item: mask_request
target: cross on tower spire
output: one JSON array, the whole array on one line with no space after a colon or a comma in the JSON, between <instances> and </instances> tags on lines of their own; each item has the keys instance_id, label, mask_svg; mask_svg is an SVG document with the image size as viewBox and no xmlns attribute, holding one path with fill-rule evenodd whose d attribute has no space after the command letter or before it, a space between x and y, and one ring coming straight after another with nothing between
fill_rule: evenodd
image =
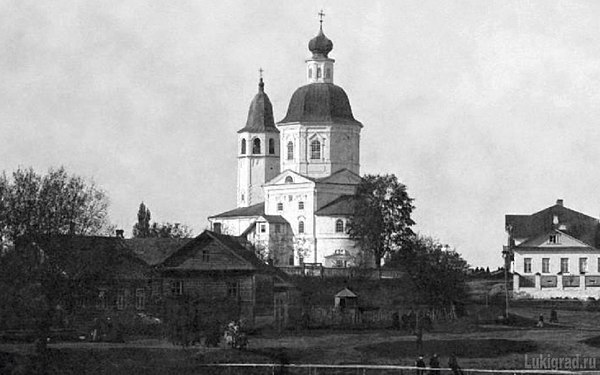
<instances>
[{"instance_id":1,"label":"cross on tower spire","mask_svg":"<svg viewBox=\"0 0 600 375\"><path fill-rule=\"evenodd\" d=\"M318 14L320 18L320 26L322 30L323 17L325 16L325 14L322 9L321 9L319 13Z\"/></svg>"},{"instance_id":2,"label":"cross on tower spire","mask_svg":"<svg viewBox=\"0 0 600 375\"><path fill-rule=\"evenodd\" d=\"M259 73L259 91L264 91L263 73L264 71L261 66L258 71Z\"/></svg>"},{"instance_id":3,"label":"cross on tower spire","mask_svg":"<svg viewBox=\"0 0 600 375\"><path fill-rule=\"evenodd\" d=\"M262 67L260 67L258 71L259 71L259 77L262 81L263 75L264 69L263 71Z\"/></svg>"}]
</instances>

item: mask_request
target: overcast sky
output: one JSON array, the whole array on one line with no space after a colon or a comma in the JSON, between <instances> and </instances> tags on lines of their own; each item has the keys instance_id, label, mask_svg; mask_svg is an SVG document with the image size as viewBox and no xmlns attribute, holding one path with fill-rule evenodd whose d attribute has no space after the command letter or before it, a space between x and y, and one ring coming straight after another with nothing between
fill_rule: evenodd
<instances>
[{"instance_id":1,"label":"overcast sky","mask_svg":"<svg viewBox=\"0 0 600 375\"><path fill-rule=\"evenodd\" d=\"M600 214L600 174L597 170L600 153L600 1L422 1L160 1L13 1L0 1L0 169L10 171L21 166L43 171L63 164L70 172L93 178L111 196L111 220L130 232L140 201L146 202L155 220L188 223L198 232L207 226L207 216L235 207L237 130L244 126L250 102L257 90L258 68L263 66L267 92L273 104L276 121L283 119L292 93L305 82L304 60L310 55L306 44L318 32L318 10L325 9L324 32L334 42L335 82L347 91L355 117L364 124L361 137L361 173L395 173L415 200L417 229L455 247L473 266L499 266L504 238L504 215L508 213L534 213L564 198L566 206L596 217Z\"/></svg>"}]
</instances>

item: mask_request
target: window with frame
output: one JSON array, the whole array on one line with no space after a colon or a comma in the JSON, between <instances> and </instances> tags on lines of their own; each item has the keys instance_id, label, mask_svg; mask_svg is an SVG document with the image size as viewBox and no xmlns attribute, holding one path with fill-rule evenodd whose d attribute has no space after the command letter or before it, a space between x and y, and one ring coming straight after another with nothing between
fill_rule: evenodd
<instances>
[{"instance_id":1,"label":"window with frame","mask_svg":"<svg viewBox=\"0 0 600 375\"><path fill-rule=\"evenodd\" d=\"M309 68L308 73L309 78L312 78L313 74L312 68Z\"/></svg>"},{"instance_id":2,"label":"window with frame","mask_svg":"<svg viewBox=\"0 0 600 375\"><path fill-rule=\"evenodd\" d=\"M599 272L600 274L600 256L597 261L598 265L597 263L597 272Z\"/></svg>"},{"instance_id":3,"label":"window with frame","mask_svg":"<svg viewBox=\"0 0 600 375\"><path fill-rule=\"evenodd\" d=\"M550 271L550 258L542 258L542 273L549 273Z\"/></svg>"},{"instance_id":4,"label":"window with frame","mask_svg":"<svg viewBox=\"0 0 600 375\"><path fill-rule=\"evenodd\" d=\"M288 264L291 266L295 265L294 264L294 255L290 255L288 260Z\"/></svg>"},{"instance_id":5,"label":"window with frame","mask_svg":"<svg viewBox=\"0 0 600 375\"><path fill-rule=\"evenodd\" d=\"M293 156L294 151L294 147L293 142L289 141L287 144L287 160L293 160L294 158L294 154Z\"/></svg>"},{"instance_id":6,"label":"window with frame","mask_svg":"<svg viewBox=\"0 0 600 375\"><path fill-rule=\"evenodd\" d=\"M281 225L279 224L275 224L274 231L276 233L281 233Z\"/></svg>"},{"instance_id":7,"label":"window with frame","mask_svg":"<svg viewBox=\"0 0 600 375\"><path fill-rule=\"evenodd\" d=\"M561 258L560 262L561 266L560 269L561 273L568 273L569 271L569 258Z\"/></svg>"},{"instance_id":8,"label":"window with frame","mask_svg":"<svg viewBox=\"0 0 600 375\"><path fill-rule=\"evenodd\" d=\"M317 78L321 78L322 74L322 72L321 67L317 67Z\"/></svg>"},{"instance_id":9,"label":"window with frame","mask_svg":"<svg viewBox=\"0 0 600 375\"><path fill-rule=\"evenodd\" d=\"M325 78L331 78L331 70L330 68L326 68L326 71Z\"/></svg>"},{"instance_id":10,"label":"window with frame","mask_svg":"<svg viewBox=\"0 0 600 375\"><path fill-rule=\"evenodd\" d=\"M239 293L240 289L239 285L239 281L234 281L236 282L227 282L227 296L232 298L236 298L239 297Z\"/></svg>"},{"instance_id":11,"label":"window with frame","mask_svg":"<svg viewBox=\"0 0 600 375\"><path fill-rule=\"evenodd\" d=\"M213 230L215 233L219 233L220 235L221 231L221 225L223 224L219 223L213 223Z\"/></svg>"},{"instance_id":12,"label":"window with frame","mask_svg":"<svg viewBox=\"0 0 600 375\"><path fill-rule=\"evenodd\" d=\"M106 289L99 289L98 294L98 302L97 307L100 309L104 310L108 308L108 304L107 291Z\"/></svg>"},{"instance_id":13,"label":"window with frame","mask_svg":"<svg viewBox=\"0 0 600 375\"><path fill-rule=\"evenodd\" d=\"M286 177L284 182L287 184L289 183L293 183L294 182L292 177L290 176L288 176Z\"/></svg>"},{"instance_id":14,"label":"window with frame","mask_svg":"<svg viewBox=\"0 0 600 375\"><path fill-rule=\"evenodd\" d=\"M205 262L209 262L210 260L210 254L209 250L202 250L202 261Z\"/></svg>"},{"instance_id":15,"label":"window with frame","mask_svg":"<svg viewBox=\"0 0 600 375\"><path fill-rule=\"evenodd\" d=\"M121 289L119 289L117 293L116 306L117 310L123 310L125 307L125 290Z\"/></svg>"},{"instance_id":16,"label":"window with frame","mask_svg":"<svg viewBox=\"0 0 600 375\"><path fill-rule=\"evenodd\" d=\"M256 138L253 141L253 146L252 153L255 154L260 154L261 152L261 143L260 139Z\"/></svg>"},{"instance_id":17,"label":"window with frame","mask_svg":"<svg viewBox=\"0 0 600 375\"><path fill-rule=\"evenodd\" d=\"M260 232L262 233L266 233L266 224L262 223L260 225Z\"/></svg>"},{"instance_id":18,"label":"window with frame","mask_svg":"<svg viewBox=\"0 0 600 375\"><path fill-rule=\"evenodd\" d=\"M345 260L337 259L339 260L335 260L334 267L339 268L345 268L346 266L346 262Z\"/></svg>"},{"instance_id":19,"label":"window with frame","mask_svg":"<svg viewBox=\"0 0 600 375\"><path fill-rule=\"evenodd\" d=\"M335 221L335 232L338 233L343 233L344 231L344 224L343 220L339 219Z\"/></svg>"},{"instance_id":20,"label":"window with frame","mask_svg":"<svg viewBox=\"0 0 600 375\"><path fill-rule=\"evenodd\" d=\"M142 288L137 288L135 294L135 306L137 310L143 310L145 307L145 298L146 300L145 290Z\"/></svg>"},{"instance_id":21,"label":"window with frame","mask_svg":"<svg viewBox=\"0 0 600 375\"><path fill-rule=\"evenodd\" d=\"M281 203L277 203L277 209L278 211L282 211L283 209L283 203L279 202Z\"/></svg>"},{"instance_id":22,"label":"window with frame","mask_svg":"<svg viewBox=\"0 0 600 375\"><path fill-rule=\"evenodd\" d=\"M579 272L582 273L586 273L587 271L587 258L585 257L581 257L583 258L579 258Z\"/></svg>"},{"instance_id":23,"label":"window with frame","mask_svg":"<svg viewBox=\"0 0 600 375\"><path fill-rule=\"evenodd\" d=\"M299 210L303 210L304 208L304 203L303 201L299 201L298 204L298 208Z\"/></svg>"},{"instance_id":24,"label":"window with frame","mask_svg":"<svg viewBox=\"0 0 600 375\"><path fill-rule=\"evenodd\" d=\"M321 158L321 142L318 140L313 140L310 145L311 153L310 155L310 159L315 160L320 160Z\"/></svg>"},{"instance_id":25,"label":"window with frame","mask_svg":"<svg viewBox=\"0 0 600 375\"><path fill-rule=\"evenodd\" d=\"M302 221L299 221L298 226L298 233L304 233L305 228L304 221L300 220Z\"/></svg>"},{"instance_id":26,"label":"window with frame","mask_svg":"<svg viewBox=\"0 0 600 375\"><path fill-rule=\"evenodd\" d=\"M548 244L557 244L559 243L558 239L558 235L554 234L553 234L549 236Z\"/></svg>"},{"instance_id":27,"label":"window with frame","mask_svg":"<svg viewBox=\"0 0 600 375\"><path fill-rule=\"evenodd\" d=\"M524 258L524 273L531 273L531 268L532 262L531 258Z\"/></svg>"},{"instance_id":28,"label":"window with frame","mask_svg":"<svg viewBox=\"0 0 600 375\"><path fill-rule=\"evenodd\" d=\"M269 141L269 154L275 154L275 140L272 138L270 138Z\"/></svg>"},{"instance_id":29,"label":"window with frame","mask_svg":"<svg viewBox=\"0 0 600 375\"><path fill-rule=\"evenodd\" d=\"M172 281L171 282L171 294L174 296L179 296L183 295L183 289L184 291L183 285L183 281L179 280L174 280Z\"/></svg>"},{"instance_id":30,"label":"window with frame","mask_svg":"<svg viewBox=\"0 0 600 375\"><path fill-rule=\"evenodd\" d=\"M246 140L244 139L242 139L241 144L241 153L242 155L246 154Z\"/></svg>"}]
</instances>

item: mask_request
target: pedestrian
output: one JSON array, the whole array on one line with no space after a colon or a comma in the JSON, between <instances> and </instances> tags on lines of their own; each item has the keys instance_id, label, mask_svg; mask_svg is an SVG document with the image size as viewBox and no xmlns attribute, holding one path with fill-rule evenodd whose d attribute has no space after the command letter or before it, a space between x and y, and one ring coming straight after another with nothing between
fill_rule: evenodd
<instances>
[{"instance_id":1,"label":"pedestrian","mask_svg":"<svg viewBox=\"0 0 600 375\"><path fill-rule=\"evenodd\" d=\"M417 375L424 375L425 371L423 370L422 369L426 367L426 366L423 355L421 353L415 363L415 366L418 368L416 372Z\"/></svg>"},{"instance_id":2,"label":"pedestrian","mask_svg":"<svg viewBox=\"0 0 600 375\"><path fill-rule=\"evenodd\" d=\"M458 364L456 356L453 354L449 357L448 366L451 370L453 375L464 375L463 371L462 370Z\"/></svg>"},{"instance_id":3,"label":"pedestrian","mask_svg":"<svg viewBox=\"0 0 600 375\"><path fill-rule=\"evenodd\" d=\"M537 325L538 328L543 328L544 326L544 318L543 314L540 314L539 317Z\"/></svg>"},{"instance_id":4,"label":"pedestrian","mask_svg":"<svg viewBox=\"0 0 600 375\"><path fill-rule=\"evenodd\" d=\"M440 373L440 371L439 370L435 370L433 369L438 369L440 368L440 364L438 356L435 352L431 357L429 363L429 368L431 369L429 373L431 375L439 375Z\"/></svg>"}]
</instances>

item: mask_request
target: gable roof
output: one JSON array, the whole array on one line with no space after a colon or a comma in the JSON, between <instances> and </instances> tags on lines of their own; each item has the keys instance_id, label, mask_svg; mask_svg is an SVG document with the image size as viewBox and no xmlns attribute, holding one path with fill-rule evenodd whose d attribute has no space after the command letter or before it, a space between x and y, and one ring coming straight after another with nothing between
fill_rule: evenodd
<instances>
[{"instance_id":1,"label":"gable roof","mask_svg":"<svg viewBox=\"0 0 600 375\"><path fill-rule=\"evenodd\" d=\"M261 215L257 221L261 221L260 220L262 217L266 222L271 223L278 223L287 224L288 222L287 220L280 215Z\"/></svg>"},{"instance_id":2,"label":"gable roof","mask_svg":"<svg viewBox=\"0 0 600 375\"><path fill-rule=\"evenodd\" d=\"M357 296L357 295L347 288L345 288L339 292L335 295L335 297L350 298L356 298Z\"/></svg>"},{"instance_id":3,"label":"gable roof","mask_svg":"<svg viewBox=\"0 0 600 375\"><path fill-rule=\"evenodd\" d=\"M320 183L335 184L345 184L343 185L352 184L359 184L362 179L359 175L349 170L349 169L344 168L334 172L328 176L316 179L316 182Z\"/></svg>"},{"instance_id":4,"label":"gable roof","mask_svg":"<svg viewBox=\"0 0 600 375\"><path fill-rule=\"evenodd\" d=\"M306 183L313 183L317 181L317 179L307 176L301 174L297 172L290 169L286 169L270 180L265 183L265 186L274 185L280 185ZM285 178L291 175L293 177L294 183L285 183Z\"/></svg>"},{"instance_id":5,"label":"gable roof","mask_svg":"<svg viewBox=\"0 0 600 375\"><path fill-rule=\"evenodd\" d=\"M357 197L353 195L342 195L315 212L315 215L320 216L350 216L354 215L356 205Z\"/></svg>"},{"instance_id":6,"label":"gable roof","mask_svg":"<svg viewBox=\"0 0 600 375\"><path fill-rule=\"evenodd\" d=\"M149 265L153 266L161 263L178 249L193 239L190 238L133 238L124 240L127 246L133 251L135 255Z\"/></svg>"},{"instance_id":7,"label":"gable roof","mask_svg":"<svg viewBox=\"0 0 600 375\"><path fill-rule=\"evenodd\" d=\"M553 230L549 232L532 238L518 245L517 248L530 248L551 249L574 248L592 248L591 246L569 235L558 230ZM558 243L549 243L549 236L556 234L558 237Z\"/></svg>"},{"instance_id":8,"label":"gable roof","mask_svg":"<svg viewBox=\"0 0 600 375\"><path fill-rule=\"evenodd\" d=\"M237 217L243 217L260 216L265 214L264 205L264 201L251 206L245 207L241 207L228 211L215 215L208 217L211 218Z\"/></svg>"}]
</instances>

